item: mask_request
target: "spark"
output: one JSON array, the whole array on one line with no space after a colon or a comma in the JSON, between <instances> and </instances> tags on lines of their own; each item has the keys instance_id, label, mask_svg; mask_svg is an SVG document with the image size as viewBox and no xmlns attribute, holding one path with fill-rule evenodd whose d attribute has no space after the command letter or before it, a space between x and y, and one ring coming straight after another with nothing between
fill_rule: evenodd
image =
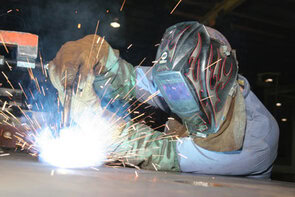
<instances>
[{"instance_id":1,"label":"spark","mask_svg":"<svg viewBox=\"0 0 295 197\"><path fill-rule=\"evenodd\" d=\"M120 11L122 11L125 4L126 0L124 0L121 6Z\"/></svg>"},{"instance_id":2,"label":"spark","mask_svg":"<svg viewBox=\"0 0 295 197\"><path fill-rule=\"evenodd\" d=\"M25 92L24 91L24 90L21 84L19 82L18 84L19 86L24 95L27 101L28 99L28 98Z\"/></svg>"},{"instance_id":3,"label":"spark","mask_svg":"<svg viewBox=\"0 0 295 197\"><path fill-rule=\"evenodd\" d=\"M35 100L35 98L30 88L29 87L29 91L33 99Z\"/></svg>"},{"instance_id":4,"label":"spark","mask_svg":"<svg viewBox=\"0 0 295 197\"><path fill-rule=\"evenodd\" d=\"M130 112L123 117L124 118L125 118L131 113L137 109L142 105L146 103L147 102L152 99L160 93L159 89L158 91L157 91L153 94L149 96L146 100L141 103L135 108Z\"/></svg>"},{"instance_id":5,"label":"spark","mask_svg":"<svg viewBox=\"0 0 295 197\"><path fill-rule=\"evenodd\" d=\"M45 91L43 87L44 86L41 86L42 92L44 96L46 96Z\"/></svg>"},{"instance_id":6,"label":"spark","mask_svg":"<svg viewBox=\"0 0 295 197\"><path fill-rule=\"evenodd\" d=\"M144 113L141 114L130 120L133 121L145 115Z\"/></svg>"},{"instance_id":7,"label":"spark","mask_svg":"<svg viewBox=\"0 0 295 197\"><path fill-rule=\"evenodd\" d=\"M13 90L14 90L14 88L10 81L9 80L6 74L2 71L2 75L4 76L8 83L10 85ZM0 35L1 35L1 34L0 33Z\"/></svg>"},{"instance_id":8,"label":"spark","mask_svg":"<svg viewBox=\"0 0 295 197\"><path fill-rule=\"evenodd\" d=\"M128 51L132 46L134 44L130 44L127 48Z\"/></svg>"},{"instance_id":9,"label":"spark","mask_svg":"<svg viewBox=\"0 0 295 197\"><path fill-rule=\"evenodd\" d=\"M3 38L2 34L0 32L0 38L5 49L7 54L9 54L9 50L8 49Z\"/></svg>"},{"instance_id":10,"label":"spark","mask_svg":"<svg viewBox=\"0 0 295 197\"><path fill-rule=\"evenodd\" d=\"M42 128L38 121L37 122L36 117L33 117L33 120L34 122L37 126L38 127L41 129Z\"/></svg>"},{"instance_id":11,"label":"spark","mask_svg":"<svg viewBox=\"0 0 295 197\"><path fill-rule=\"evenodd\" d=\"M10 118L8 116L1 111L0 114L0 115L4 117L4 119L8 120Z\"/></svg>"},{"instance_id":12,"label":"spark","mask_svg":"<svg viewBox=\"0 0 295 197\"><path fill-rule=\"evenodd\" d=\"M168 125L169 124L165 124L165 126L169 132L170 129Z\"/></svg>"},{"instance_id":13,"label":"spark","mask_svg":"<svg viewBox=\"0 0 295 197\"><path fill-rule=\"evenodd\" d=\"M212 66L216 64L223 59L220 59L222 58L219 59L208 66L204 69L204 71Z\"/></svg>"},{"instance_id":14,"label":"spark","mask_svg":"<svg viewBox=\"0 0 295 197\"><path fill-rule=\"evenodd\" d=\"M106 111L109 105L109 103L110 105L113 99L112 97L110 100L104 108L103 113Z\"/></svg>"},{"instance_id":15,"label":"spark","mask_svg":"<svg viewBox=\"0 0 295 197\"><path fill-rule=\"evenodd\" d=\"M31 156L36 157L39 155L36 153L29 153Z\"/></svg>"},{"instance_id":16,"label":"spark","mask_svg":"<svg viewBox=\"0 0 295 197\"><path fill-rule=\"evenodd\" d=\"M79 74L77 83L76 92L75 94L78 94L78 92L81 80L82 75L80 74Z\"/></svg>"},{"instance_id":17,"label":"spark","mask_svg":"<svg viewBox=\"0 0 295 197\"><path fill-rule=\"evenodd\" d=\"M11 72L12 70L12 68L6 60L5 62L8 67Z\"/></svg>"},{"instance_id":18,"label":"spark","mask_svg":"<svg viewBox=\"0 0 295 197\"><path fill-rule=\"evenodd\" d=\"M45 75L45 70L44 72L45 69L44 68L43 61L40 50L39 51L39 55L40 59L39 57L42 71L42 74Z\"/></svg>"},{"instance_id":19,"label":"spark","mask_svg":"<svg viewBox=\"0 0 295 197\"><path fill-rule=\"evenodd\" d=\"M25 136L24 135L19 133L19 132L14 133L24 138Z\"/></svg>"},{"instance_id":20,"label":"spark","mask_svg":"<svg viewBox=\"0 0 295 197\"><path fill-rule=\"evenodd\" d=\"M139 178L137 177L139 176L137 171L135 169L135 178Z\"/></svg>"},{"instance_id":21,"label":"spark","mask_svg":"<svg viewBox=\"0 0 295 197\"><path fill-rule=\"evenodd\" d=\"M145 109L147 109L153 106L151 105L149 105L144 108Z\"/></svg>"},{"instance_id":22,"label":"spark","mask_svg":"<svg viewBox=\"0 0 295 197\"><path fill-rule=\"evenodd\" d=\"M14 126L8 122L6 121L8 120L3 120L4 123L12 127Z\"/></svg>"},{"instance_id":23,"label":"spark","mask_svg":"<svg viewBox=\"0 0 295 197\"><path fill-rule=\"evenodd\" d=\"M152 129L156 130L162 127L165 127L166 124L163 124L159 126Z\"/></svg>"},{"instance_id":24,"label":"spark","mask_svg":"<svg viewBox=\"0 0 295 197\"><path fill-rule=\"evenodd\" d=\"M152 165L157 172L158 170L154 163L152 163Z\"/></svg>"},{"instance_id":25,"label":"spark","mask_svg":"<svg viewBox=\"0 0 295 197\"><path fill-rule=\"evenodd\" d=\"M27 69L31 80L35 80L33 79L35 78L33 72L31 68L29 68Z\"/></svg>"},{"instance_id":26,"label":"spark","mask_svg":"<svg viewBox=\"0 0 295 197\"><path fill-rule=\"evenodd\" d=\"M2 111L4 111L5 107L6 107L7 101L5 101L2 107Z\"/></svg>"},{"instance_id":27,"label":"spark","mask_svg":"<svg viewBox=\"0 0 295 197\"><path fill-rule=\"evenodd\" d=\"M107 85L111 79L112 78L109 78L104 85L104 86L108 86Z\"/></svg>"},{"instance_id":28,"label":"spark","mask_svg":"<svg viewBox=\"0 0 295 197\"><path fill-rule=\"evenodd\" d=\"M100 43L96 57L97 58L98 58L98 54L99 55L103 44L105 40L105 37L103 37L101 42ZM99 73L100 75L101 72L101 68L104 66L101 66ZM100 36L97 41L98 44L100 40Z\"/></svg>"},{"instance_id":29,"label":"spark","mask_svg":"<svg viewBox=\"0 0 295 197\"><path fill-rule=\"evenodd\" d=\"M5 154L0 154L0 157L7 156L11 155L8 153L3 153Z\"/></svg>"},{"instance_id":30,"label":"spark","mask_svg":"<svg viewBox=\"0 0 295 197\"><path fill-rule=\"evenodd\" d=\"M4 111L7 113L12 117L20 124L22 123L12 114L12 113L7 110Z\"/></svg>"},{"instance_id":31,"label":"spark","mask_svg":"<svg viewBox=\"0 0 295 197\"><path fill-rule=\"evenodd\" d=\"M117 94L111 103L112 105L114 103L116 99L121 95L119 94Z\"/></svg>"},{"instance_id":32,"label":"spark","mask_svg":"<svg viewBox=\"0 0 295 197\"><path fill-rule=\"evenodd\" d=\"M37 78L34 79L36 87L39 93L41 94L41 91L38 80Z\"/></svg>"},{"instance_id":33,"label":"spark","mask_svg":"<svg viewBox=\"0 0 295 197\"><path fill-rule=\"evenodd\" d=\"M32 124L33 124L33 122L29 117L20 107L21 106L17 106L18 108L29 122Z\"/></svg>"},{"instance_id":34,"label":"spark","mask_svg":"<svg viewBox=\"0 0 295 197\"><path fill-rule=\"evenodd\" d=\"M182 145L183 141L177 136L176 137L177 141L179 141Z\"/></svg>"},{"instance_id":35,"label":"spark","mask_svg":"<svg viewBox=\"0 0 295 197\"><path fill-rule=\"evenodd\" d=\"M143 59L139 64L138 66L141 66L144 61L145 61L146 57L144 58Z\"/></svg>"},{"instance_id":36,"label":"spark","mask_svg":"<svg viewBox=\"0 0 295 197\"><path fill-rule=\"evenodd\" d=\"M25 141L21 147L21 150L24 150L25 149L25 145L28 143L26 142Z\"/></svg>"},{"instance_id":37,"label":"spark","mask_svg":"<svg viewBox=\"0 0 295 197\"><path fill-rule=\"evenodd\" d=\"M88 68L90 67L89 62L90 62L90 58L94 47L95 39L95 35L93 38L92 44L88 58L86 64ZM97 33L100 21L98 20L96 25L95 34L96 36Z\"/></svg>"},{"instance_id":38,"label":"spark","mask_svg":"<svg viewBox=\"0 0 295 197\"><path fill-rule=\"evenodd\" d=\"M9 13L13 11L12 9L11 9L6 12Z\"/></svg>"},{"instance_id":39,"label":"spark","mask_svg":"<svg viewBox=\"0 0 295 197\"><path fill-rule=\"evenodd\" d=\"M13 97L13 96L9 91L5 90L5 91L9 96Z\"/></svg>"},{"instance_id":40,"label":"spark","mask_svg":"<svg viewBox=\"0 0 295 197\"><path fill-rule=\"evenodd\" d=\"M186 159L188 159L188 157L180 153L178 153L178 155Z\"/></svg>"},{"instance_id":41,"label":"spark","mask_svg":"<svg viewBox=\"0 0 295 197\"><path fill-rule=\"evenodd\" d=\"M127 109L129 109L130 108L138 102L140 102L140 99L146 95L146 93L143 93L140 97L133 102ZM128 101L121 107L125 107L129 102ZM125 109L125 111L126 111L126 110Z\"/></svg>"},{"instance_id":42,"label":"spark","mask_svg":"<svg viewBox=\"0 0 295 197\"><path fill-rule=\"evenodd\" d=\"M211 98L215 96L213 95L206 97L201 99L200 101L203 101Z\"/></svg>"},{"instance_id":43,"label":"spark","mask_svg":"<svg viewBox=\"0 0 295 197\"><path fill-rule=\"evenodd\" d=\"M173 13L178 6L181 2L183 0L179 0L179 1L176 5L172 10L170 13L170 14L174 14Z\"/></svg>"}]
</instances>

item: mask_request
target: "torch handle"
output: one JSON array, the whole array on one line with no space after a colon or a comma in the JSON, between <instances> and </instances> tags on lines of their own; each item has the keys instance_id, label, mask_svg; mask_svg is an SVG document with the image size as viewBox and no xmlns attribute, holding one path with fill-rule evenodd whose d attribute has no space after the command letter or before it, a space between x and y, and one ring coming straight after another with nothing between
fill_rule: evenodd
<instances>
[{"instance_id":1,"label":"torch handle","mask_svg":"<svg viewBox=\"0 0 295 197\"><path fill-rule=\"evenodd\" d=\"M63 127L69 127L70 125L70 118L71 108L72 92L73 91L72 88L68 87L66 90L65 98L64 102L63 119Z\"/></svg>"}]
</instances>

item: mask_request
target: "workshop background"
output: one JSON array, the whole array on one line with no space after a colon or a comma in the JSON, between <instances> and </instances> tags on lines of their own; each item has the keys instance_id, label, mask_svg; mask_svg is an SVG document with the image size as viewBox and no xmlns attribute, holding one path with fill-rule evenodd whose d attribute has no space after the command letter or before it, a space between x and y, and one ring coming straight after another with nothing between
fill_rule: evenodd
<instances>
[{"instance_id":1,"label":"workshop background","mask_svg":"<svg viewBox=\"0 0 295 197\"><path fill-rule=\"evenodd\" d=\"M76 40L94 32L99 20L98 34L105 37L112 47L119 49L122 57L134 65L150 66L155 57L157 47L166 28L178 22L196 20L215 28L224 34L237 52L240 72L249 80L252 90L266 106L277 120L280 128L280 135L278 156L273 171L273 179L295 182L295 95L294 70L295 20L295 2L291 0L171 0L64 0L58 1L50 0L11 0L1 1L0 16L0 30L6 30L27 32L39 35L39 56L36 60L40 62L40 57L44 63L53 59L60 46L69 40ZM13 84L22 83L26 90L30 87L30 81L27 71L20 70L10 74L9 78ZM5 79L1 75L0 82L3 87L8 86ZM116 28L111 26L111 22L116 22L121 26ZM2 66L1 71L7 71L7 67ZM6 53L2 45L0 53ZM54 101L55 94L50 94ZM32 110L37 110L33 105Z\"/></svg>"}]
</instances>

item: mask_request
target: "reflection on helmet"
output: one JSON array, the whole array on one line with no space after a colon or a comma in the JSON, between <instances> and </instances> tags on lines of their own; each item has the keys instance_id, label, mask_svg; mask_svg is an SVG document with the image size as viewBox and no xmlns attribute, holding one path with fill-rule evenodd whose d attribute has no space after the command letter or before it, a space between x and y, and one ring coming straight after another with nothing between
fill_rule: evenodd
<instances>
[{"instance_id":1,"label":"reflection on helmet","mask_svg":"<svg viewBox=\"0 0 295 197\"><path fill-rule=\"evenodd\" d=\"M157 52L156 60L157 62L153 69L153 78L165 100L173 112L178 115L187 126L191 134L198 136L205 137L209 134L216 133L226 116L231 99L236 88L236 81L238 69L237 62L229 44L225 37L217 31L196 22L179 23L167 29L163 37Z\"/></svg>"}]
</instances>

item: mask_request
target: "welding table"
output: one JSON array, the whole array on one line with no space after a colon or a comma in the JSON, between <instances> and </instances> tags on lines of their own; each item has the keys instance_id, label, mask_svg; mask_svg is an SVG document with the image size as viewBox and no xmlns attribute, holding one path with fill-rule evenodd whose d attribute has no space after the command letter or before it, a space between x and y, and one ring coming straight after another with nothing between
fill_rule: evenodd
<instances>
[{"instance_id":1,"label":"welding table","mask_svg":"<svg viewBox=\"0 0 295 197\"><path fill-rule=\"evenodd\" d=\"M35 158L28 154L15 152L5 153L0 153L0 197L28 196L32 197L36 196L40 197L55 196L68 196L72 197L79 196L85 197L92 196L118 196L122 197L139 196L179 196L183 197L188 196L202 196L211 197L224 196L228 197L233 196L246 197L253 196L295 196L295 183L287 182L264 180L259 180L244 178L232 177L199 175L186 173L176 173L139 170L131 168L125 168L121 167L117 168L103 166L83 169L59 169L40 162Z\"/></svg>"}]
</instances>

